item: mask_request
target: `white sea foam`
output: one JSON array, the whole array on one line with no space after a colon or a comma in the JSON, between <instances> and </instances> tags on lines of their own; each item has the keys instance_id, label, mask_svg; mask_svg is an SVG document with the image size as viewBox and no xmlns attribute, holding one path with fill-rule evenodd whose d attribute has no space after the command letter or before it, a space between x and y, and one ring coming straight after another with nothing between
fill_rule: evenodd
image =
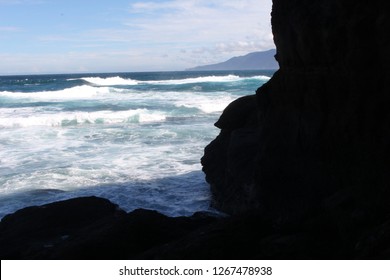
<instances>
[{"instance_id":1,"label":"white sea foam","mask_svg":"<svg viewBox=\"0 0 390 280\"><path fill-rule=\"evenodd\" d=\"M240 76L232 75L229 75L225 76L208 76L193 78L180 79L164 80L149 81L144 83L153 84L174 84L172 85L178 84L176 85L185 84L199 83L220 82L231 82L238 81L243 78L238 77Z\"/></svg>"},{"instance_id":2,"label":"white sea foam","mask_svg":"<svg viewBox=\"0 0 390 280\"><path fill-rule=\"evenodd\" d=\"M0 128L24 127L37 126L50 126L54 127L59 126L80 125L87 124L105 124L128 123L140 123L164 121L167 118L163 112L155 111L144 109L129 110L112 112L114 111L77 112L45 113L38 113L30 114L28 113L31 109L22 110L22 112L16 112L19 110L6 109L2 109L0 113Z\"/></svg>"},{"instance_id":3,"label":"white sea foam","mask_svg":"<svg viewBox=\"0 0 390 280\"><path fill-rule=\"evenodd\" d=\"M265 76L242 77L235 75L227 75L225 76L206 76L194 78L179 79L165 80L150 81L144 82L148 84L165 85L171 85L169 84L176 85L186 84L203 83L223 83L236 82L250 79L265 80L271 79L269 77Z\"/></svg>"},{"instance_id":4,"label":"white sea foam","mask_svg":"<svg viewBox=\"0 0 390 280\"><path fill-rule=\"evenodd\" d=\"M260 76L255 76L251 78L256 79L264 81L267 81L271 79L271 77L263 75L258 75Z\"/></svg>"},{"instance_id":5,"label":"white sea foam","mask_svg":"<svg viewBox=\"0 0 390 280\"><path fill-rule=\"evenodd\" d=\"M110 88L106 87L102 87L98 88L90 86L83 85L56 91L51 91L29 92L12 92L6 91L0 92L0 97L5 97L15 99L28 99L48 101L76 100L82 100L103 97L110 93Z\"/></svg>"},{"instance_id":6,"label":"white sea foam","mask_svg":"<svg viewBox=\"0 0 390 280\"><path fill-rule=\"evenodd\" d=\"M196 96L195 94L192 98L182 99L175 102L175 105L179 107L182 106L190 108L196 108L200 110L205 113L215 113L222 112L226 107L229 104L234 100L234 98L230 96L210 96L207 98L200 96Z\"/></svg>"},{"instance_id":7,"label":"white sea foam","mask_svg":"<svg viewBox=\"0 0 390 280\"><path fill-rule=\"evenodd\" d=\"M138 85L142 84L157 85L179 85L199 83L220 83L235 82L248 79L269 80L271 77L265 76L241 77L240 76L229 74L231 75L219 76L214 75L210 76L206 76L191 78L178 79L158 80L149 80L145 81L130 79L122 78L118 76L114 77L103 78L97 77L86 77L80 79L83 80L94 85L101 86L129 85Z\"/></svg>"},{"instance_id":8,"label":"white sea foam","mask_svg":"<svg viewBox=\"0 0 390 280\"><path fill-rule=\"evenodd\" d=\"M169 215L188 215L197 210L206 210L209 204L209 192L200 169L199 156L207 142L215 136L209 130L204 132L203 127L188 125L171 126L167 124L151 128L136 126L129 129L116 126L106 128L90 126L79 128L65 127L50 129L46 127L14 129L0 135L0 143L8 143L7 150L0 150L1 165L8 168L0 178L0 204L4 204L0 209L0 217L16 210L22 206L35 205L76 196L95 195L107 198L128 211L140 207L156 209ZM8 195L12 195L9 203L5 203Z\"/></svg>"},{"instance_id":9,"label":"white sea foam","mask_svg":"<svg viewBox=\"0 0 390 280\"><path fill-rule=\"evenodd\" d=\"M199 160L203 154L204 148L220 131L212 126L224 108L233 100L243 95L253 93L253 88L270 78L264 76L240 77L236 75L218 76L218 73L210 73L202 77L183 72L173 76L172 80L161 78L163 74L138 76L137 80L115 76L104 78L85 77L83 86L75 86L81 79L69 79L51 84L32 79L17 92L11 92L16 86L2 87L5 91L0 92L0 218L6 214L29 205L37 205L61 199L84 195L95 195L108 198L128 211L140 207L154 209L170 215L190 215L195 211L209 209L209 189L204 181ZM49 87L57 90L45 91L41 89ZM170 87L165 85L185 85L189 86ZM214 86L206 83L222 83ZM67 82L69 88L62 89Z\"/></svg>"},{"instance_id":10,"label":"white sea foam","mask_svg":"<svg viewBox=\"0 0 390 280\"><path fill-rule=\"evenodd\" d=\"M118 76L114 77L103 78L97 77L90 77L80 78L83 80L89 83L100 86L106 86L125 85L135 85L139 84L139 81L131 79L125 79Z\"/></svg>"}]
</instances>

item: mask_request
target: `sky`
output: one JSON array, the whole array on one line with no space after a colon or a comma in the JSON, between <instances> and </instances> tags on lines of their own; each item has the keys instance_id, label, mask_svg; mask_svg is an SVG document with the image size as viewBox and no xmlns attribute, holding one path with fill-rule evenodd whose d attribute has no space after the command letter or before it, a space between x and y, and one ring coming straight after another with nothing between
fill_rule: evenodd
<instances>
[{"instance_id":1,"label":"sky","mask_svg":"<svg viewBox=\"0 0 390 280\"><path fill-rule=\"evenodd\" d=\"M132 0L0 0L0 75L22 74L109 72L166 71L182 70L196 66L221 62L235 56L245 55L250 52L268 50L274 47L270 21L272 0Z\"/></svg>"}]
</instances>

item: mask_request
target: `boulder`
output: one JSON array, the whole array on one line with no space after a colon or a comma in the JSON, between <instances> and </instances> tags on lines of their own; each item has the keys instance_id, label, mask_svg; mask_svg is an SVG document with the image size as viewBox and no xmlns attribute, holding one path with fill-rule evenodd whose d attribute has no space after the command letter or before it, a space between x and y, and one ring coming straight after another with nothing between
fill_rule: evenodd
<instances>
[{"instance_id":1,"label":"boulder","mask_svg":"<svg viewBox=\"0 0 390 280\"><path fill-rule=\"evenodd\" d=\"M0 259L124 259L135 258L142 253L151 249L178 239L200 227L215 221L215 216L199 213L195 214L191 217L182 217L174 218L163 215L156 211L140 209L127 213L120 209L116 205L105 199L94 197L83 197L51 203L45 205L25 208L3 218L0 224Z\"/></svg>"}]
</instances>

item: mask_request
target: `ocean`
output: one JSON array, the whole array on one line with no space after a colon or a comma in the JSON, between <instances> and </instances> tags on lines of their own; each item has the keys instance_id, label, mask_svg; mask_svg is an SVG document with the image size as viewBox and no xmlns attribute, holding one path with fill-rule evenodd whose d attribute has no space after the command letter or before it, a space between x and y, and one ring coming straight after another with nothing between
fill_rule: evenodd
<instances>
[{"instance_id":1,"label":"ocean","mask_svg":"<svg viewBox=\"0 0 390 280\"><path fill-rule=\"evenodd\" d=\"M217 121L223 110L230 102L241 96L253 94L257 88L269 80L275 71L270 71L162 72L9 76L0 76L0 218L21 208L75 197L92 195L107 198L128 212L138 208L153 209L170 216L190 215L197 211L214 211L210 206L210 192L199 163L205 148L220 132L213 124Z\"/></svg>"}]
</instances>

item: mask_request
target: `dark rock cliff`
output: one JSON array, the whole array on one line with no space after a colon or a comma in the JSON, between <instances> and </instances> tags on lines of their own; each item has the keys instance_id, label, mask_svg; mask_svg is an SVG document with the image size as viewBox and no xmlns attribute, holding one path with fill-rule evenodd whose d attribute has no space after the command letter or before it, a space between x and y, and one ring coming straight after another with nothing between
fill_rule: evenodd
<instances>
[{"instance_id":1,"label":"dark rock cliff","mask_svg":"<svg viewBox=\"0 0 390 280\"><path fill-rule=\"evenodd\" d=\"M259 88L255 95L240 98L229 105L215 125L221 129L220 135L206 147L202 165L213 194L214 206L233 215L224 218L198 213L191 217L169 218L154 211L142 210L126 213L107 200L96 198L80 198L21 210L4 218L0 224L0 258L87 259L342 259L390 259L390 150L390 104L389 43L390 25L388 3L380 0L273 0L272 24L280 68L268 83Z\"/></svg>"},{"instance_id":2,"label":"dark rock cliff","mask_svg":"<svg viewBox=\"0 0 390 280\"><path fill-rule=\"evenodd\" d=\"M204 171L213 193L215 207L232 214L254 209L273 219L274 223L281 227L298 225L302 221L315 220L324 226L331 226L354 247L359 243L358 239L368 232L370 227L382 227L390 217L390 154L389 150L390 136L390 74L389 37L390 31L389 8L385 1L285 0L273 0L272 25L280 68L268 83L257 90L256 95L239 99L227 107L216 126L221 129L220 135L206 148L202 162Z\"/></svg>"},{"instance_id":3,"label":"dark rock cliff","mask_svg":"<svg viewBox=\"0 0 390 280\"><path fill-rule=\"evenodd\" d=\"M229 106L215 125L221 129L221 134L206 149L202 161L207 178L213 191L215 206L229 213L235 213L246 209L259 208L271 212L279 218L288 219L294 215L302 215L317 208L324 199L342 190L349 189L355 203L367 207L388 208L389 188L389 164L390 116L388 107L390 98L389 51L389 19L385 1L337 1L273 0L272 25L280 68L269 82L257 90L256 95L238 100Z\"/></svg>"}]
</instances>

